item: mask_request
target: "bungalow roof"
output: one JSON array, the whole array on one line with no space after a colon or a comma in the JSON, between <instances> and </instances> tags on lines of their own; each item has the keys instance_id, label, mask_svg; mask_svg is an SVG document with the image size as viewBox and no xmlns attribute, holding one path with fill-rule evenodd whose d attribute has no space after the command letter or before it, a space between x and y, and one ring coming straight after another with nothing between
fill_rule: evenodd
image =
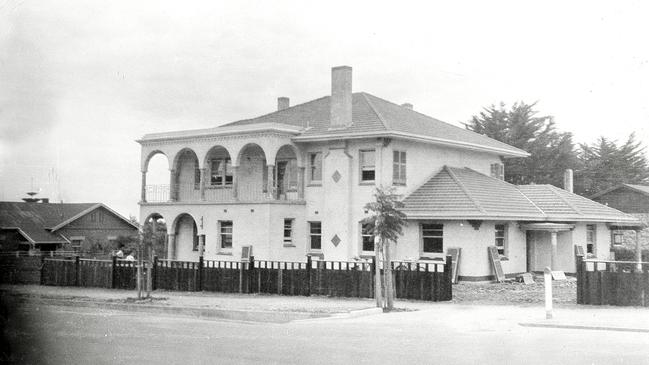
<instances>
[{"instance_id":1,"label":"bungalow roof","mask_svg":"<svg viewBox=\"0 0 649 365\"><path fill-rule=\"evenodd\" d=\"M483 174L468 168L445 167L425 183L407 196L403 201L405 205L404 211L410 219L474 219L544 221L592 221L615 222L636 222L635 218L619 211L550 185L523 185L517 186Z\"/></svg>"}]
</instances>

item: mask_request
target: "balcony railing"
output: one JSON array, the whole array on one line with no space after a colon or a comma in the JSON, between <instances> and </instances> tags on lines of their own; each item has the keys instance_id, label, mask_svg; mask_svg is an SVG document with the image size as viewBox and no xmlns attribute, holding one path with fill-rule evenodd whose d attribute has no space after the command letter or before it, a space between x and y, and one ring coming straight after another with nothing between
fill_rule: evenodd
<instances>
[{"instance_id":1,"label":"balcony railing","mask_svg":"<svg viewBox=\"0 0 649 365\"><path fill-rule=\"evenodd\" d=\"M252 202L273 201L277 200L284 201L293 201L300 200L298 192L294 190L290 190L285 192L272 187L271 193L266 192L262 184L258 184L250 183L248 184L240 184L237 188L237 194L235 194L232 186L206 186L204 189L204 198L201 197L200 185L190 184L177 184L175 187L175 193L171 194L170 186L168 184L156 185L146 185L145 191L146 195L146 201L151 203L160 202L169 202L173 196L175 201L182 202L192 202L203 201L224 203L239 202Z\"/></svg>"}]
</instances>

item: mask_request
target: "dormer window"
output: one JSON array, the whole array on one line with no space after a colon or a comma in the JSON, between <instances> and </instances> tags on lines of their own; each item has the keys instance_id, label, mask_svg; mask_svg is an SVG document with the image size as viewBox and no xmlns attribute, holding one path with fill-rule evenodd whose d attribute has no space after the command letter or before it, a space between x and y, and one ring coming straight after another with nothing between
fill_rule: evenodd
<instances>
[{"instance_id":1,"label":"dormer window","mask_svg":"<svg viewBox=\"0 0 649 365\"><path fill-rule=\"evenodd\" d=\"M500 180L504 180L504 165L501 163L493 163L495 164L491 164L491 176Z\"/></svg>"},{"instance_id":2,"label":"dormer window","mask_svg":"<svg viewBox=\"0 0 649 365\"><path fill-rule=\"evenodd\" d=\"M359 152L360 166L360 182L374 182L375 178L375 150L362 150Z\"/></svg>"}]
</instances>

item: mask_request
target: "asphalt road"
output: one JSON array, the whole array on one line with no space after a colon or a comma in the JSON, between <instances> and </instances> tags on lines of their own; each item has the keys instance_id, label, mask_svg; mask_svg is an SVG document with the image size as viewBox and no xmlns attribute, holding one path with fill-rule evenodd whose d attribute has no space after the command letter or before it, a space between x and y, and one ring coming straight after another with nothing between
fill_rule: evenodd
<instances>
[{"instance_id":1,"label":"asphalt road","mask_svg":"<svg viewBox=\"0 0 649 365\"><path fill-rule=\"evenodd\" d=\"M649 364L649 334L623 332L522 327L504 312L485 319L462 316L461 309L452 309L457 315L441 315L433 311L408 312L349 319L328 319L276 324L210 320L84 308L25 304L10 315L6 330L15 361L22 364L140 364L144 363L167 364L306 364L310 363L427 364Z\"/></svg>"}]
</instances>

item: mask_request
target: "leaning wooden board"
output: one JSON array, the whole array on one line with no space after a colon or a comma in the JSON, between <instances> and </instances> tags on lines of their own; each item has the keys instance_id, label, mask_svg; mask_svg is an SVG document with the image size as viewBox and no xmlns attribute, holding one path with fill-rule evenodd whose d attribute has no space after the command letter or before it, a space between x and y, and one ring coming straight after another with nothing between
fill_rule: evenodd
<instances>
[{"instance_id":1,"label":"leaning wooden board","mask_svg":"<svg viewBox=\"0 0 649 365\"><path fill-rule=\"evenodd\" d=\"M461 251L461 248L448 248L447 251L447 255L450 255L452 258L452 274L453 282L455 285L458 281L458 270Z\"/></svg>"},{"instance_id":2,"label":"leaning wooden board","mask_svg":"<svg viewBox=\"0 0 649 365\"><path fill-rule=\"evenodd\" d=\"M489 246L488 248L489 256L492 266L496 275L497 282L503 282L505 279L505 277L500 260L500 255L496 246Z\"/></svg>"}]
</instances>

